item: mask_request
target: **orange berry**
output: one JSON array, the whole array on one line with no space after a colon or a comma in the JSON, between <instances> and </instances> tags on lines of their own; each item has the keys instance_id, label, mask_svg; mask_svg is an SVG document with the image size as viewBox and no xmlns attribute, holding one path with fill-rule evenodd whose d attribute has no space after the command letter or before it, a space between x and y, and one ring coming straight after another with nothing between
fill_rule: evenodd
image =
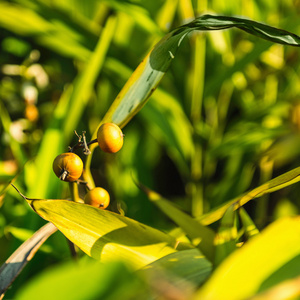
<instances>
[{"instance_id":1,"label":"orange berry","mask_svg":"<svg viewBox=\"0 0 300 300\"><path fill-rule=\"evenodd\" d=\"M100 187L96 187L88 192L85 197L84 200L85 203L98 208L103 209L107 208L110 202L110 198L109 194L105 189Z\"/></svg>"},{"instance_id":2,"label":"orange berry","mask_svg":"<svg viewBox=\"0 0 300 300\"><path fill-rule=\"evenodd\" d=\"M83 163L80 157L74 153L68 152L69 153L64 153L57 156L53 162L53 170L57 177L62 180L65 181L70 182L75 181L81 176L83 169Z\"/></svg>"},{"instance_id":3,"label":"orange berry","mask_svg":"<svg viewBox=\"0 0 300 300\"><path fill-rule=\"evenodd\" d=\"M99 128L97 134L97 140L100 148L105 152L111 153L115 153L119 151L122 148L123 144L123 134L121 130L116 124L112 123L103 123Z\"/></svg>"},{"instance_id":4,"label":"orange berry","mask_svg":"<svg viewBox=\"0 0 300 300\"><path fill-rule=\"evenodd\" d=\"M25 116L29 121L34 122L38 120L39 116L39 112L37 108L34 104L27 104L25 110Z\"/></svg>"}]
</instances>

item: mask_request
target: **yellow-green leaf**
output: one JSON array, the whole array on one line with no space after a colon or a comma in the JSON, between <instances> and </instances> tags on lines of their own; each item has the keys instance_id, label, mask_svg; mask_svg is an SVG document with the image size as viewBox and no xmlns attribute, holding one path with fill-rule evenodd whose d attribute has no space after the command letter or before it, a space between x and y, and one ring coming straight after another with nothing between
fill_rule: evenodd
<instances>
[{"instance_id":1,"label":"yellow-green leaf","mask_svg":"<svg viewBox=\"0 0 300 300\"><path fill-rule=\"evenodd\" d=\"M85 204L77 203L65 200L32 200L31 205L36 212L43 218L53 223L63 234L83 251L90 256L98 260L105 261L118 258L132 264L134 267L138 268L150 263L168 254L176 252L178 248L182 248L182 244L178 243L176 239L160 231L131 219L111 212L102 210Z\"/></svg>"},{"instance_id":2,"label":"yellow-green leaf","mask_svg":"<svg viewBox=\"0 0 300 300\"><path fill-rule=\"evenodd\" d=\"M244 208L243 207L239 209L239 215L242 225L243 225L244 233L247 239L249 239L259 234L259 231L255 224L250 217Z\"/></svg>"},{"instance_id":3,"label":"yellow-green leaf","mask_svg":"<svg viewBox=\"0 0 300 300\"><path fill-rule=\"evenodd\" d=\"M210 278L199 291L194 299L204 300L227 299L235 300L236 299L246 299L272 287L283 281L299 276L300 260L300 216L293 218L285 218L277 221L270 225L258 235L254 237L228 257L214 272Z\"/></svg>"},{"instance_id":4,"label":"yellow-green leaf","mask_svg":"<svg viewBox=\"0 0 300 300\"><path fill-rule=\"evenodd\" d=\"M236 249L237 230L236 217L236 213L233 206L230 206L226 211L222 219L221 218L221 223L218 231L215 238L215 246L216 244L215 254L214 265L218 265L230 254Z\"/></svg>"},{"instance_id":5,"label":"yellow-green leaf","mask_svg":"<svg viewBox=\"0 0 300 300\"><path fill-rule=\"evenodd\" d=\"M215 235L214 231L208 227L204 226L192 217L185 213L175 206L168 200L163 198L162 196L146 187L140 184L138 185L147 195L150 200L157 206L170 218L179 226L183 229L183 230L188 236L194 245L198 247L208 259L212 261L214 254L214 247L213 243Z\"/></svg>"},{"instance_id":6,"label":"yellow-green leaf","mask_svg":"<svg viewBox=\"0 0 300 300\"><path fill-rule=\"evenodd\" d=\"M220 219L224 214L227 209L232 205L234 205L234 210L242 206L248 202L253 199L258 198L266 194L276 191L293 184L300 181L300 166L275 178L248 192L243 195L236 198L225 203L208 213L199 218L199 221L203 224L210 224Z\"/></svg>"},{"instance_id":7,"label":"yellow-green leaf","mask_svg":"<svg viewBox=\"0 0 300 300\"><path fill-rule=\"evenodd\" d=\"M295 34L257 22L243 18L232 17L212 15L202 15L191 22L175 29L166 35L153 47L140 64L126 83L109 109L102 122L113 122L117 124L121 127L125 126L129 121L145 104L165 74L173 60L182 40L191 32L196 31L219 30L227 29L235 27L245 31L251 34L270 41L278 43L296 46L300 46L300 38Z\"/></svg>"},{"instance_id":8,"label":"yellow-green leaf","mask_svg":"<svg viewBox=\"0 0 300 300\"><path fill-rule=\"evenodd\" d=\"M183 289L188 288L193 288L197 287L203 283L207 279L210 274L212 270L212 263L207 260L201 253L198 249L189 249L170 254L146 266L136 273L152 277L157 277L157 274L164 274L169 282L174 285Z\"/></svg>"}]
</instances>

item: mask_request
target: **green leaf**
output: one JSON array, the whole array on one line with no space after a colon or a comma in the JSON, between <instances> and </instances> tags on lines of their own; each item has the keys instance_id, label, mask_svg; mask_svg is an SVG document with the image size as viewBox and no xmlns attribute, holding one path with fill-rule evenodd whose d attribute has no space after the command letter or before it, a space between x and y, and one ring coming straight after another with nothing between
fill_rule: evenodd
<instances>
[{"instance_id":1,"label":"green leaf","mask_svg":"<svg viewBox=\"0 0 300 300\"><path fill-rule=\"evenodd\" d=\"M196 249L192 249L188 250L185 250L170 254L146 266L137 272L139 275L148 276L152 277L152 281L164 274L169 282L182 290L185 289L194 288L200 286L209 276L212 270L212 264Z\"/></svg>"},{"instance_id":2,"label":"green leaf","mask_svg":"<svg viewBox=\"0 0 300 300\"><path fill-rule=\"evenodd\" d=\"M215 234L213 230L203 225L193 218L176 207L169 201L157 193L153 191L139 183L137 185L145 192L150 200L157 206L171 219L179 226L183 229L183 230L188 236L194 245L196 245L211 262L214 255L214 240Z\"/></svg>"},{"instance_id":3,"label":"green leaf","mask_svg":"<svg viewBox=\"0 0 300 300\"><path fill-rule=\"evenodd\" d=\"M238 233L236 221L236 213L232 204L226 211L223 217L222 217L220 226L215 238L215 246L216 244L215 254L214 265L216 266L220 264L227 256L237 249L236 242L237 237Z\"/></svg>"},{"instance_id":4,"label":"green leaf","mask_svg":"<svg viewBox=\"0 0 300 300\"><path fill-rule=\"evenodd\" d=\"M242 206L238 211L239 212L239 216L244 229L244 233L247 238L248 239L249 239L259 234L259 230L257 228L255 224L246 211Z\"/></svg>"},{"instance_id":5,"label":"green leaf","mask_svg":"<svg viewBox=\"0 0 300 300\"><path fill-rule=\"evenodd\" d=\"M113 36L116 23L115 17L109 17L103 30L95 50L90 57L84 69L76 78L71 86L63 93L57 106L50 124L44 135L37 157L36 164L36 178L29 181L30 186L29 193L32 197L41 198L53 198L58 197L56 193L57 189L49 189L48 186L56 186L60 183L55 176L52 170L52 164L55 157L63 151L67 141L69 141L71 136L76 128L84 109L88 103L88 100L94 84L100 72ZM29 169L29 176L32 176L32 169Z\"/></svg>"},{"instance_id":6,"label":"green leaf","mask_svg":"<svg viewBox=\"0 0 300 300\"><path fill-rule=\"evenodd\" d=\"M106 264L102 264L92 261L85 262L81 261L77 264L70 262L50 268L39 274L21 289L17 294L15 299L28 299L37 300L42 298L46 300L54 299L61 300L66 299L79 300L84 299L88 300L101 299L135 299L131 297L139 296L139 293L143 294L144 288L142 281L125 267L123 263L118 262L114 262Z\"/></svg>"},{"instance_id":7,"label":"green leaf","mask_svg":"<svg viewBox=\"0 0 300 300\"><path fill-rule=\"evenodd\" d=\"M295 46L300 46L300 37L295 34L289 32L281 29L276 28L254 21L245 18L224 16L210 15L204 15L185 25L181 26L182 30L189 28L196 30L220 30L227 29L235 27L245 31L255 36L271 41L275 43L284 44Z\"/></svg>"},{"instance_id":8,"label":"green leaf","mask_svg":"<svg viewBox=\"0 0 300 300\"><path fill-rule=\"evenodd\" d=\"M275 178L248 192L243 195L231 200L220 206L214 209L210 212L206 214L199 218L199 221L203 224L207 225L215 222L220 219L224 214L227 209L232 205L234 205L234 210L242 206L251 200L281 189L291 185L300 181L300 166Z\"/></svg>"},{"instance_id":9,"label":"green leaf","mask_svg":"<svg viewBox=\"0 0 300 300\"><path fill-rule=\"evenodd\" d=\"M2 296L15 279L26 265L34 256L37 251L47 238L57 231L57 229L52 223L48 223L37 231L16 250L5 262L0 269L0 296L2 299Z\"/></svg>"},{"instance_id":10,"label":"green leaf","mask_svg":"<svg viewBox=\"0 0 300 300\"><path fill-rule=\"evenodd\" d=\"M85 204L77 203L65 200L33 200L31 203L32 208L43 218L53 223L63 234L83 251L90 256L98 260L105 261L117 258L124 260L132 264L133 267L139 268L156 260L168 254L173 253L182 248L182 244L172 237L158 230L140 223L131 219L111 212L102 210ZM183 245L183 248L192 248L188 245Z\"/></svg>"},{"instance_id":11,"label":"green leaf","mask_svg":"<svg viewBox=\"0 0 300 300\"><path fill-rule=\"evenodd\" d=\"M300 217L294 218L285 218L277 221L270 225L258 235L250 240L226 259L214 272L210 278L199 291L195 299L207 300L210 299L247 299L256 294L268 289L281 282L299 276L300 260Z\"/></svg>"},{"instance_id":12,"label":"green leaf","mask_svg":"<svg viewBox=\"0 0 300 300\"><path fill-rule=\"evenodd\" d=\"M158 85L160 81L170 66L181 43L188 33L195 31L220 30L227 29L235 27L245 31L253 35L267 40L273 42L295 46L300 46L300 38L295 34L279 29L257 22L242 18L222 16L203 15L191 22L175 29L162 38L147 55L134 72L118 95L102 121L103 122L112 122L117 124L121 127L125 126L129 121L144 105Z\"/></svg>"},{"instance_id":13,"label":"green leaf","mask_svg":"<svg viewBox=\"0 0 300 300\"><path fill-rule=\"evenodd\" d=\"M188 177L189 169L189 163L190 159L193 154L194 147L192 139L192 126L181 106L173 96L158 88L156 92L153 96L151 101L140 113L142 117L146 119L147 123L147 126L156 138L166 145L171 157L173 158L182 174L186 174Z\"/></svg>"},{"instance_id":14,"label":"green leaf","mask_svg":"<svg viewBox=\"0 0 300 300\"><path fill-rule=\"evenodd\" d=\"M1 1L0 6L1 15L0 22L0 27L13 32L19 35L33 37L37 43L47 47L54 51L63 55L78 59L83 61L89 58L91 51L86 47L81 44L81 40L87 36L91 37L91 35L88 31L81 28L84 33L80 34L78 29L66 15L62 16L56 11L36 1L33 3L34 8L25 7L21 5Z\"/></svg>"}]
</instances>

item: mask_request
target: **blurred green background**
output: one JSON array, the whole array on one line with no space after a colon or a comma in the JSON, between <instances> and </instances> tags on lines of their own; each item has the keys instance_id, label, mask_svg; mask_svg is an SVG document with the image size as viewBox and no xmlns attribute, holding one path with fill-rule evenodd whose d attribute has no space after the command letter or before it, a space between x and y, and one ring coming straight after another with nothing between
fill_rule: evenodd
<instances>
[{"instance_id":1,"label":"blurred green background","mask_svg":"<svg viewBox=\"0 0 300 300\"><path fill-rule=\"evenodd\" d=\"M196 217L209 210L270 179L299 165L300 134L300 56L297 48L273 44L236 30L227 30L190 35L183 43L165 77L144 108L124 129L125 141L122 151L114 156L95 150L90 167L96 184L107 189L113 198L109 209L117 212L122 210L128 216L147 224L168 231L175 226L159 211L135 185L131 178L135 178L180 206L183 210ZM0 2L0 191L18 174L16 184L27 197L55 199L69 198L68 185L58 180L52 171L52 159L76 142L75 130L79 133L86 131L87 139L91 137L105 113L130 75L154 44L170 30L188 22L196 16L205 12L231 16L242 16L299 34L300 0L273 1L269 0L251 1L238 0L192 1L187 0L141 1L15 0ZM44 223L12 188L0 200L0 261L1 265L16 248ZM286 189L266 197L261 202L245 205L259 229L280 216L298 214L300 205L298 188ZM61 233L56 233L45 244L7 293L8 298L13 297L16 288L47 266L70 258L67 243ZM92 53L97 53L98 60L91 62Z\"/></svg>"}]
</instances>

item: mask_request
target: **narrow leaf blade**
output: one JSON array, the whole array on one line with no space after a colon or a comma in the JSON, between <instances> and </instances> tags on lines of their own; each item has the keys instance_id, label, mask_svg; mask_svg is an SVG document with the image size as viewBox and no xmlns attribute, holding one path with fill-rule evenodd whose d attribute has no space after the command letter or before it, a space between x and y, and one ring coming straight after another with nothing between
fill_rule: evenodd
<instances>
[{"instance_id":1,"label":"narrow leaf blade","mask_svg":"<svg viewBox=\"0 0 300 300\"><path fill-rule=\"evenodd\" d=\"M6 261L0 268L0 298L2 297L7 289L26 265L30 261L37 251L47 238L57 231L57 229L52 223L48 223L41 228L29 239L22 244Z\"/></svg>"},{"instance_id":2,"label":"narrow leaf blade","mask_svg":"<svg viewBox=\"0 0 300 300\"><path fill-rule=\"evenodd\" d=\"M241 196L229 201L213 210L209 213L202 216L199 220L201 223L207 225L215 222L221 218L224 214L227 209L232 205L234 205L234 209L237 209L245 204L251 200L258 198L262 196L276 191L291 185L300 181L300 166L275 178L248 192Z\"/></svg>"},{"instance_id":3,"label":"narrow leaf blade","mask_svg":"<svg viewBox=\"0 0 300 300\"><path fill-rule=\"evenodd\" d=\"M137 185L147 194L150 201L151 201L157 206L170 218L179 226L183 229L192 241L194 245L198 247L209 260L212 260L214 255L214 238L215 234L213 230L201 224L196 220L176 207L169 201L150 189L140 184Z\"/></svg>"},{"instance_id":4,"label":"narrow leaf blade","mask_svg":"<svg viewBox=\"0 0 300 300\"><path fill-rule=\"evenodd\" d=\"M210 278L200 290L195 299L207 300L210 299L246 299L275 285L282 281L299 276L300 258L300 217L294 218L285 218L277 221L272 224L255 237L249 241L241 248L228 257L214 272Z\"/></svg>"}]
</instances>

